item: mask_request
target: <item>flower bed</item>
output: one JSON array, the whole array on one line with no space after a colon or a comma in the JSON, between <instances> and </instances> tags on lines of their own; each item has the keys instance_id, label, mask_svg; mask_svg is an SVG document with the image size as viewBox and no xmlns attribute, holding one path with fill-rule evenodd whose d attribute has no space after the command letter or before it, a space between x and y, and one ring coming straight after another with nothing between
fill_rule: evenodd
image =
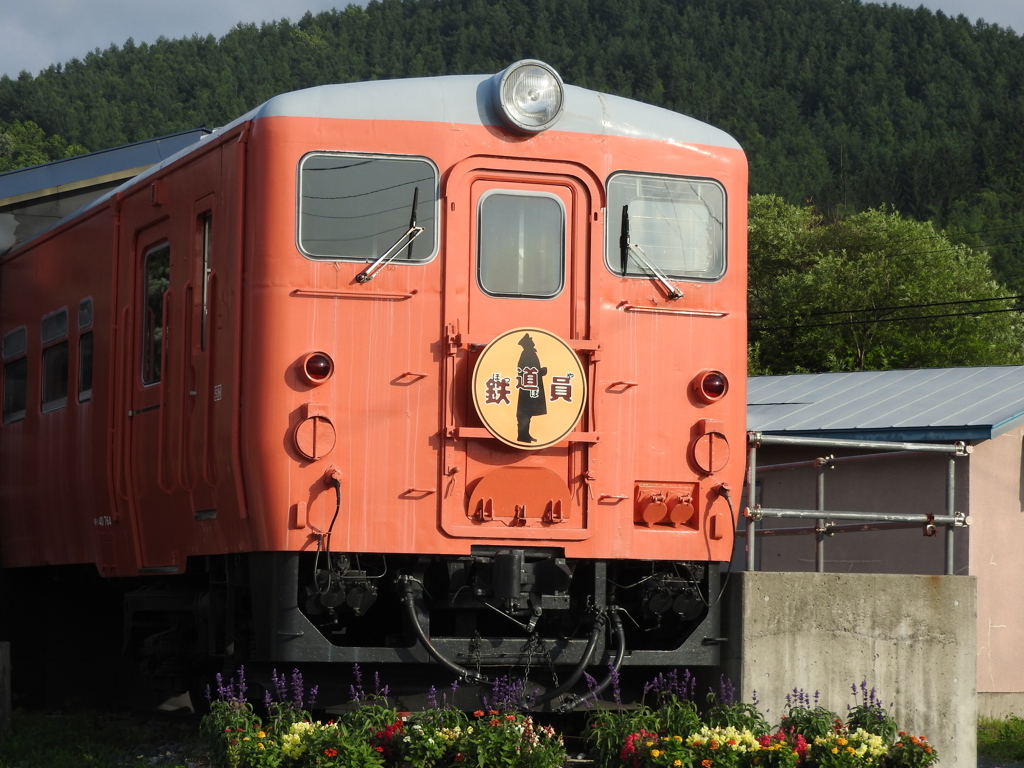
<instances>
[{"instance_id":1,"label":"flower bed","mask_svg":"<svg viewBox=\"0 0 1024 768\"><path fill-rule=\"evenodd\" d=\"M387 689L365 697L359 681L353 688L354 709L326 723L312 718L316 689L306 694L298 671L290 679L274 676L275 694L267 694L259 713L247 697L243 669L237 679L226 683L218 676L217 698L211 696L210 713L203 718L202 729L213 745L218 767L231 768L371 768L378 765L388 768L561 768L567 758L562 736L549 726L536 723L531 715L502 706L465 713L445 704L402 716L388 704ZM725 683L702 710L695 703L693 677L671 673L658 677L644 692L653 702L628 710L616 705L592 711L583 738L590 758L601 768L928 768L939 758L927 739L903 733L866 684L852 690L861 700L842 718L820 706L801 690L793 690L780 723L770 726L754 704L734 702Z\"/></svg>"}]
</instances>

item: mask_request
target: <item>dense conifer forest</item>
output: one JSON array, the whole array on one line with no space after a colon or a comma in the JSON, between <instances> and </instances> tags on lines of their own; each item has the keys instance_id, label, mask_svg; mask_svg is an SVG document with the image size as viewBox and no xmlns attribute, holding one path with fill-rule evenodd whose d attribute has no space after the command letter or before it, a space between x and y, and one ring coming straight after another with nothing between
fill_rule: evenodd
<instances>
[{"instance_id":1,"label":"dense conifer forest","mask_svg":"<svg viewBox=\"0 0 1024 768\"><path fill-rule=\"evenodd\" d=\"M1024 291L1024 39L1007 29L929 11L848 0L375 0L368 5L260 25L239 25L219 41L211 36L114 46L33 74L0 78L0 170L198 127L222 125L277 93L324 83L454 73L492 73L520 58L539 58L555 66L567 82L651 102L708 121L732 133L745 146L751 166L751 195L773 195L790 205L809 206L825 224L874 208L933 225L953 241L988 253L1000 296Z\"/></svg>"}]
</instances>

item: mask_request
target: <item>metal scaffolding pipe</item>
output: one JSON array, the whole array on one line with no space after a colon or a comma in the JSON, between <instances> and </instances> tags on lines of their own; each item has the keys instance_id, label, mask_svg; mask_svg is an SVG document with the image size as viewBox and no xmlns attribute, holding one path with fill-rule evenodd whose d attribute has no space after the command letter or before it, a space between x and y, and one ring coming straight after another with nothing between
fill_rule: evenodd
<instances>
[{"instance_id":1,"label":"metal scaffolding pipe","mask_svg":"<svg viewBox=\"0 0 1024 768\"><path fill-rule=\"evenodd\" d=\"M826 523L825 528L826 534L867 532L893 530L903 530L922 527L920 522L880 522L876 523L837 525ZM771 528L758 530L758 537L773 537L803 535L809 535L817 532L817 528L807 527L791 527L787 528ZM740 531L736 534L741 537L745 535L745 531Z\"/></svg>"},{"instance_id":2,"label":"metal scaffolding pipe","mask_svg":"<svg viewBox=\"0 0 1024 768\"><path fill-rule=\"evenodd\" d=\"M875 513L856 511L829 511L823 513L828 520L842 520L913 523L926 524L939 524L959 527L971 524L968 518L962 514L940 515L883 513ZM754 520L760 520L766 517L822 520L823 511L819 509L811 510L776 508L765 508L758 506L747 511Z\"/></svg>"},{"instance_id":3,"label":"metal scaffolding pipe","mask_svg":"<svg viewBox=\"0 0 1024 768\"><path fill-rule=\"evenodd\" d=\"M755 506L757 502L756 495L756 474L757 470L756 463L757 447L755 443L748 441L748 479L747 483L748 493L748 507ZM756 570L755 556L756 534L756 522L746 514L747 523L746 570L752 572Z\"/></svg>"},{"instance_id":4,"label":"metal scaffolding pipe","mask_svg":"<svg viewBox=\"0 0 1024 768\"><path fill-rule=\"evenodd\" d=\"M752 441L760 445L789 445L858 448L890 452L897 451L930 452L946 454L965 455L970 453L969 447L964 442L957 442L949 445L926 443L850 440L774 435L766 435L760 432L749 432L747 441Z\"/></svg>"},{"instance_id":5,"label":"metal scaffolding pipe","mask_svg":"<svg viewBox=\"0 0 1024 768\"><path fill-rule=\"evenodd\" d=\"M801 461L769 465L757 468L760 473L817 467L824 463L834 466L850 463L856 463L909 457L922 455L921 451L896 451L887 453L877 453L837 457L832 455L824 456L813 459ZM967 454L958 453L953 456L963 456Z\"/></svg>"}]
</instances>

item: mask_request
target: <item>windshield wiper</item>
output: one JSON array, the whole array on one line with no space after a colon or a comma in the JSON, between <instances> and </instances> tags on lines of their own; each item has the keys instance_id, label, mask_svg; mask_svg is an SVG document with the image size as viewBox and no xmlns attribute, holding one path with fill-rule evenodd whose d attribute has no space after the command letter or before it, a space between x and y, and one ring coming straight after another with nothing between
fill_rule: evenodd
<instances>
[{"instance_id":1,"label":"windshield wiper","mask_svg":"<svg viewBox=\"0 0 1024 768\"><path fill-rule=\"evenodd\" d=\"M389 249L355 278L358 283L367 283L388 263L398 254L403 247L408 247L409 258L411 258L413 241L424 232L424 227L418 226L416 216L418 200L418 187L414 187L414 192L409 227Z\"/></svg>"},{"instance_id":2,"label":"windshield wiper","mask_svg":"<svg viewBox=\"0 0 1024 768\"><path fill-rule=\"evenodd\" d=\"M624 205L622 211L622 220L620 234L621 267L622 275L626 276L630 254L658 280L665 288L668 293L668 300L677 300L684 296L683 292L669 280L667 276L655 266L639 245L630 242L628 205Z\"/></svg>"}]
</instances>

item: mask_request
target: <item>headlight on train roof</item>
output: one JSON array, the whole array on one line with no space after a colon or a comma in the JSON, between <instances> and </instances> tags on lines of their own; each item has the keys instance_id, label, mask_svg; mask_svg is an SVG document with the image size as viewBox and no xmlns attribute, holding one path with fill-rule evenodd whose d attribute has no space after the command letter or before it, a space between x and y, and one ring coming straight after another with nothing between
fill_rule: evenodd
<instances>
[{"instance_id":1,"label":"headlight on train roof","mask_svg":"<svg viewBox=\"0 0 1024 768\"><path fill-rule=\"evenodd\" d=\"M557 72L547 64L536 60L522 60L513 64L495 76L493 96L495 108L508 127L518 132L530 134L538 133L551 127L561 115L564 105L564 84Z\"/></svg>"}]
</instances>

